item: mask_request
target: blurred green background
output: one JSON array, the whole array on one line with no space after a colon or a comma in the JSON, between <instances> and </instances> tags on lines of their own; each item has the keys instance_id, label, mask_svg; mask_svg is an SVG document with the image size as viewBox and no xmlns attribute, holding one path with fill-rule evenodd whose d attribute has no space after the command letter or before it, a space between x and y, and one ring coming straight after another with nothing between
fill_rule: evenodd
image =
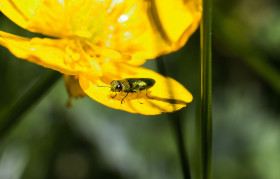
<instances>
[{"instance_id":1,"label":"blurred green background","mask_svg":"<svg viewBox=\"0 0 280 179\"><path fill-rule=\"evenodd\" d=\"M184 48L174 53L165 56L163 60L167 69L167 74L182 83L194 95L194 101L176 115L144 116L111 109L88 98L72 100L73 105L70 109L66 107L68 96L65 89L63 79L59 80L31 109L26 112L18 123L14 124L9 132L0 137L0 179L18 179L68 178L78 179L83 178L158 179L183 178L175 136L169 120L178 116L183 117L183 126L191 170L193 178L199 178L200 172L198 150L199 137L196 131L196 117L200 92L200 44L199 29L190 39ZM213 20L213 179L220 179L280 179L280 173L280 0L241 0L229 1L215 0L213 4L214 13ZM16 58L6 49L0 46L0 117L50 70ZM18 27L2 14L0 14L0 30L28 37L35 35ZM144 66L158 71L156 62L152 60L147 62Z\"/></svg>"}]
</instances>

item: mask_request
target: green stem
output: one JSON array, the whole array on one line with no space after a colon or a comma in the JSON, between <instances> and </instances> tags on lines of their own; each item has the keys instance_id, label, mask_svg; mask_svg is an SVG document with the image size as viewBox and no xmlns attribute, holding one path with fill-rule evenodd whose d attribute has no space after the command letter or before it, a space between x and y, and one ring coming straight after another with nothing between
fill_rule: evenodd
<instances>
[{"instance_id":1,"label":"green stem","mask_svg":"<svg viewBox=\"0 0 280 179\"><path fill-rule=\"evenodd\" d=\"M211 44L212 40L211 38L212 24L212 4L211 0L203 0L203 12L201 24L201 135L202 169L202 175L203 179L208 179L212 178L212 50Z\"/></svg>"},{"instance_id":2,"label":"green stem","mask_svg":"<svg viewBox=\"0 0 280 179\"><path fill-rule=\"evenodd\" d=\"M32 86L30 90L29 90L13 105L7 110L7 112L0 116L0 138L3 138L20 120L23 114L29 110L46 92L50 89L61 76L61 74L55 71L51 71L46 74L40 79L39 79L37 83Z\"/></svg>"},{"instance_id":3,"label":"green stem","mask_svg":"<svg viewBox=\"0 0 280 179\"><path fill-rule=\"evenodd\" d=\"M184 133L182 121L183 119L181 113L180 115L180 111L179 111L172 114L168 114L169 121L172 128L174 132L176 140L177 147L180 158L181 165L183 173L184 179L191 179L191 175L188 157L186 151ZM156 59L157 66L159 71L162 75L167 76L167 74L163 59L163 57L161 56Z\"/></svg>"},{"instance_id":4,"label":"green stem","mask_svg":"<svg viewBox=\"0 0 280 179\"><path fill-rule=\"evenodd\" d=\"M172 114L168 114L168 117L172 127L175 134L178 151L180 156L180 160L183 172L184 178L185 179L191 179L191 173L190 171L189 160L186 152L185 141L182 125L182 115L178 114L181 112L179 111Z\"/></svg>"}]
</instances>

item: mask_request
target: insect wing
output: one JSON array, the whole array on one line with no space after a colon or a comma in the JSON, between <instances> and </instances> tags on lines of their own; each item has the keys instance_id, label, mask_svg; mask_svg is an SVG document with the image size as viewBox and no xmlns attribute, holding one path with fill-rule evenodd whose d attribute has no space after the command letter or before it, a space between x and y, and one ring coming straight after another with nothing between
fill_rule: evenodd
<instances>
[{"instance_id":1,"label":"insect wing","mask_svg":"<svg viewBox=\"0 0 280 179\"><path fill-rule=\"evenodd\" d=\"M139 90L146 90L150 88L155 84L155 80L150 78L128 78L124 79L127 80L129 82L130 86L130 91L133 92L131 91L135 92Z\"/></svg>"}]
</instances>

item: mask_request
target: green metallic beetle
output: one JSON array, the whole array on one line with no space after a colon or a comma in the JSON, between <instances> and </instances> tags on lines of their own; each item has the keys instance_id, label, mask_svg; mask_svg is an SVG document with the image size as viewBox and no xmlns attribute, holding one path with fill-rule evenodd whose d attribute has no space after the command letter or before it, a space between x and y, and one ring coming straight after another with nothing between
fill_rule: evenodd
<instances>
[{"instance_id":1,"label":"green metallic beetle","mask_svg":"<svg viewBox=\"0 0 280 179\"><path fill-rule=\"evenodd\" d=\"M113 80L110 84L110 86L99 86L102 87L110 87L111 89L110 91L114 92L116 95L112 98L114 98L117 96L117 92L126 92L126 93L125 97L121 100L121 105L123 101L126 97L127 97L129 93L137 93L137 98L139 102L139 103L143 104L139 101L138 97L138 93L145 90L146 91L146 95L148 98L147 91L148 89L154 86L155 82L157 82L153 79L149 78L124 78L126 79L118 80Z\"/></svg>"}]
</instances>

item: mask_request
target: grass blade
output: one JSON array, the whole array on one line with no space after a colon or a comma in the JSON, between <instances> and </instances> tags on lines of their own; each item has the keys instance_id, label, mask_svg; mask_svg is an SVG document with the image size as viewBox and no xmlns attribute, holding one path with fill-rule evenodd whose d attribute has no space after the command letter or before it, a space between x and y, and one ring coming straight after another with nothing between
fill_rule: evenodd
<instances>
[{"instance_id":1,"label":"grass blade","mask_svg":"<svg viewBox=\"0 0 280 179\"><path fill-rule=\"evenodd\" d=\"M180 159L182 171L183 173L184 179L191 179L191 175L188 157L186 152L185 141L183 126L183 120L182 116L181 111L178 111L172 114L168 114L167 113L170 124L170 125L174 133L176 141L176 143ZM161 56L156 59L157 66L159 71L162 75L167 76L166 68L163 59L165 57Z\"/></svg>"},{"instance_id":2,"label":"grass blade","mask_svg":"<svg viewBox=\"0 0 280 179\"><path fill-rule=\"evenodd\" d=\"M0 117L0 138L3 138L6 133L11 130L11 128L15 126L20 120L22 115L27 111L45 94L55 83L62 75L59 73L55 71L51 71L46 74L40 79L39 79L37 83L32 86L30 90L29 90L13 105L3 114Z\"/></svg>"},{"instance_id":3,"label":"grass blade","mask_svg":"<svg viewBox=\"0 0 280 179\"><path fill-rule=\"evenodd\" d=\"M203 12L201 24L201 83L201 119L200 123L201 131L201 146L202 168L202 179L212 179L212 47L211 45L212 41L211 37L212 31L212 0L203 0Z\"/></svg>"}]
</instances>

